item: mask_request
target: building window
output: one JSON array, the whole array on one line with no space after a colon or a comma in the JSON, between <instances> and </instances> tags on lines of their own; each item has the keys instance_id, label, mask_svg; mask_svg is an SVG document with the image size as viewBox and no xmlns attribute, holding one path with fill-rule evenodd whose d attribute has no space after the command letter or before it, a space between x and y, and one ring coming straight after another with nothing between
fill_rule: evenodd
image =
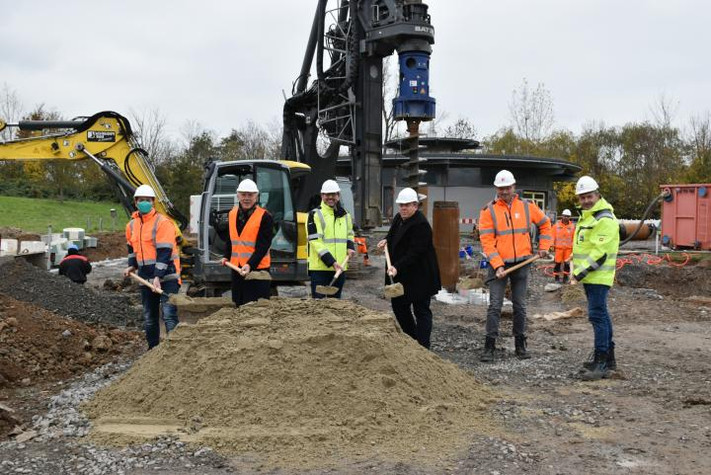
<instances>
[{"instance_id":1,"label":"building window","mask_svg":"<svg viewBox=\"0 0 711 475\"><path fill-rule=\"evenodd\" d=\"M522 197L531 201L536 204L539 208L545 212L546 208L546 192L534 191L523 191Z\"/></svg>"}]
</instances>

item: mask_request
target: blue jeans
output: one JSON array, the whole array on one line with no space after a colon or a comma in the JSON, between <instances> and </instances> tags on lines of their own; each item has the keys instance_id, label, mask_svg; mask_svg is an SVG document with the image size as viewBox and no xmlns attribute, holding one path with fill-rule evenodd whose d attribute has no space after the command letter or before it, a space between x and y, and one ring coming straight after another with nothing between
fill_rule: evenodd
<instances>
[{"instance_id":1,"label":"blue jeans","mask_svg":"<svg viewBox=\"0 0 711 475\"><path fill-rule=\"evenodd\" d=\"M599 284L583 284L588 303L588 315L594 331L594 345L596 351L605 353L614 348L612 322L607 307L607 298L610 287Z\"/></svg>"},{"instance_id":2,"label":"blue jeans","mask_svg":"<svg viewBox=\"0 0 711 475\"><path fill-rule=\"evenodd\" d=\"M318 285L329 286L336 271L309 271L309 274L311 282L311 296L316 299L328 297L325 295L316 292L316 286ZM345 273L342 273L333 285L339 289L336 295L327 296L340 299L341 297L342 289L345 282Z\"/></svg>"},{"instance_id":3,"label":"blue jeans","mask_svg":"<svg viewBox=\"0 0 711 475\"><path fill-rule=\"evenodd\" d=\"M177 307L167 301L171 294L177 294L179 290L179 285L177 280L168 280L160 283L164 294L158 294L153 292L143 285L140 286L143 306L144 326L146 338L150 349L158 345L160 340L160 335L159 320L161 305L163 310L163 320L166 328L166 332L170 332L177 326L178 322Z\"/></svg>"},{"instance_id":4,"label":"blue jeans","mask_svg":"<svg viewBox=\"0 0 711 475\"><path fill-rule=\"evenodd\" d=\"M526 303L527 283L530 266L527 265L509 274L502 279L496 279L490 283L489 287L490 291L490 302L487 310L486 333L486 337L497 338L499 335L499 321L505 293L506 281L510 279L511 284L513 311L513 336L525 336L526 330ZM495 271L490 266L488 274L488 278L495 277Z\"/></svg>"}]
</instances>

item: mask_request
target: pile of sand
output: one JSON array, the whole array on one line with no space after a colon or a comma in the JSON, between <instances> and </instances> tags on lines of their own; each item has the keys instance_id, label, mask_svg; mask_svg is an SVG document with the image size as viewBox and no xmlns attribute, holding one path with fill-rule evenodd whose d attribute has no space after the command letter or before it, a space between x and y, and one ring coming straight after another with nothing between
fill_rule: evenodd
<instances>
[{"instance_id":1,"label":"pile of sand","mask_svg":"<svg viewBox=\"0 0 711 475\"><path fill-rule=\"evenodd\" d=\"M208 445L227 454L253 454L277 466L326 466L344 458L353 460L374 457L384 460L435 462L467 448L467 434L489 432L484 411L493 394L464 371L417 345L415 341L400 332L393 318L344 300L272 299L233 309L224 309L193 325L180 325L163 344L145 355L125 376L99 393L84 407L94 422L93 440L113 444L125 444L167 432L177 433L182 440Z\"/></svg>"}]
</instances>

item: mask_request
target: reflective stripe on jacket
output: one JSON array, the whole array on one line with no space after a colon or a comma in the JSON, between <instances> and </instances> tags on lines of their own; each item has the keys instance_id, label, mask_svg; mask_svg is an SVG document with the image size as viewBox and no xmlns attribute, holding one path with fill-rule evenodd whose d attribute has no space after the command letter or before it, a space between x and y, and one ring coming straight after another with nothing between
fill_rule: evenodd
<instances>
[{"instance_id":1,"label":"reflective stripe on jacket","mask_svg":"<svg viewBox=\"0 0 711 475\"><path fill-rule=\"evenodd\" d=\"M173 222L153 209L150 213L143 215L136 211L126 226L126 237L129 251L128 260L129 266L137 267L139 276L148 279L158 277L162 280L180 280L180 260L176 240L176 230Z\"/></svg>"},{"instance_id":2,"label":"reflective stripe on jacket","mask_svg":"<svg viewBox=\"0 0 711 475\"><path fill-rule=\"evenodd\" d=\"M553 228L553 245L556 250L561 249L572 249L573 245L573 238L575 231L575 226L571 221L566 225L561 222L563 221L558 221Z\"/></svg>"},{"instance_id":3,"label":"reflective stripe on jacket","mask_svg":"<svg viewBox=\"0 0 711 475\"><path fill-rule=\"evenodd\" d=\"M340 208L344 214L338 217L334 214L334 209L322 202L319 208L316 208L309 213L306 225L308 242L308 270L333 270L333 262L342 263L346 256L348 248L355 250L354 234L351 215Z\"/></svg>"},{"instance_id":4,"label":"reflective stripe on jacket","mask_svg":"<svg viewBox=\"0 0 711 475\"><path fill-rule=\"evenodd\" d=\"M526 200L522 200L515 194L509 207L505 201L497 199L485 206L480 212L478 229L483 250L489 262L494 269L525 260L533 255L530 231L531 225L536 225L539 235L539 248L546 251L551 247L552 241L550 220L536 204Z\"/></svg>"},{"instance_id":5,"label":"reflective stripe on jacket","mask_svg":"<svg viewBox=\"0 0 711 475\"><path fill-rule=\"evenodd\" d=\"M241 234L237 230L237 219L239 204L229 212L229 229L232 251L230 261L233 264L241 267L245 265L255 251L259 231L263 216L267 210L256 205L254 211L247 220ZM268 269L271 263L270 252L267 252L255 269Z\"/></svg>"},{"instance_id":6,"label":"reflective stripe on jacket","mask_svg":"<svg viewBox=\"0 0 711 475\"><path fill-rule=\"evenodd\" d=\"M578 222L575 233L573 251L573 272L575 279L583 283L613 286L616 267L616 260L619 247L619 225L614 215L612 206L601 197L590 210L584 210L581 218Z\"/></svg>"}]
</instances>

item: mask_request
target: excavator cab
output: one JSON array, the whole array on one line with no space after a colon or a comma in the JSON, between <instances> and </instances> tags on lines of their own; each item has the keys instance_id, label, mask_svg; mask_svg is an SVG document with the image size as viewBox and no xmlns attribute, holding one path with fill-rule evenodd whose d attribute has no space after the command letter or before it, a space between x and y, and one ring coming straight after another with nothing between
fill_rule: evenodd
<instances>
[{"instance_id":1,"label":"excavator cab","mask_svg":"<svg viewBox=\"0 0 711 475\"><path fill-rule=\"evenodd\" d=\"M246 160L231 162L213 162L208 165L204 181L199 222L198 249L195 261L195 276L211 284L205 287L206 294L218 294L220 287L229 288L230 277L229 270L218 263L224 253L229 237L227 218L229 212L237 203L236 188L243 179L249 178L255 181L259 189L259 205L269 211L274 220L274 236L271 249L272 264L270 269L273 279L278 282L304 281L307 277L305 254L305 233L302 214L296 212L292 190L292 182L296 180L311 169L302 163L266 160Z\"/></svg>"}]
</instances>

